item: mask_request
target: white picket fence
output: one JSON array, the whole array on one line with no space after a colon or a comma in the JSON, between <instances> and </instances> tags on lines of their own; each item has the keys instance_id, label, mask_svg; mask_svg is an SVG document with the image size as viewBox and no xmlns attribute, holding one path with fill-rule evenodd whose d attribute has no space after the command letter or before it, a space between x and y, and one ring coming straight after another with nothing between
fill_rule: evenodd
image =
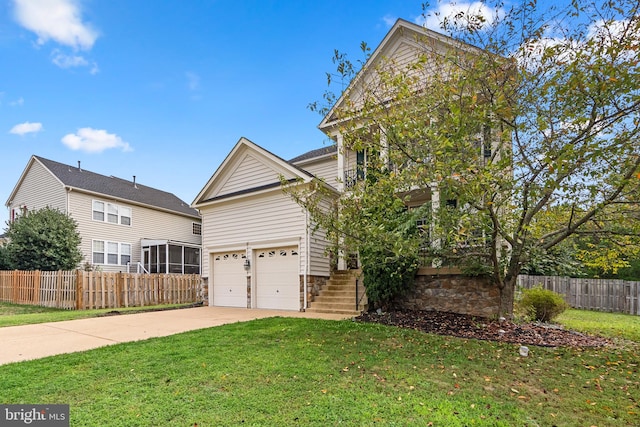
<instances>
[{"instance_id":1,"label":"white picket fence","mask_svg":"<svg viewBox=\"0 0 640 427\"><path fill-rule=\"evenodd\" d=\"M610 312L618 312L636 315L640 315L640 282L609 279L596 279L574 278L554 276L537 276L519 275L517 285L524 288L531 288L538 285L562 295L567 303L574 308Z\"/></svg>"}]
</instances>

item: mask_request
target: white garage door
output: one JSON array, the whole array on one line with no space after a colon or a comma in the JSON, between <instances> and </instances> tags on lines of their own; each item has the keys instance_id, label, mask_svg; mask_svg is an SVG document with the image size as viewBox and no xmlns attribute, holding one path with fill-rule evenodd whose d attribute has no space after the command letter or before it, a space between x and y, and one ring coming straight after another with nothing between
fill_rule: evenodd
<instances>
[{"instance_id":1,"label":"white garage door","mask_svg":"<svg viewBox=\"0 0 640 427\"><path fill-rule=\"evenodd\" d=\"M229 252L217 253L213 255L213 305L218 306L240 307L247 308L247 276L244 269L245 251L240 252Z\"/></svg>"},{"instance_id":2,"label":"white garage door","mask_svg":"<svg viewBox=\"0 0 640 427\"><path fill-rule=\"evenodd\" d=\"M295 310L300 310L299 257L297 247L286 247L256 251L256 307L261 308Z\"/></svg>"}]
</instances>

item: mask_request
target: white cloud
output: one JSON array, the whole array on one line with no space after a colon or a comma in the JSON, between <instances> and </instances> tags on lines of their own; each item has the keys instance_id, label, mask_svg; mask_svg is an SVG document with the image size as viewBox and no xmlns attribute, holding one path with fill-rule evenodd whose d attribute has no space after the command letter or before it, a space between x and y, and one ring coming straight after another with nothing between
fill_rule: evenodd
<instances>
[{"instance_id":1,"label":"white cloud","mask_svg":"<svg viewBox=\"0 0 640 427\"><path fill-rule=\"evenodd\" d=\"M631 37L627 34L631 28L628 20L607 21L599 21L592 23L589 27L584 40L573 38L564 38L560 36L554 36L554 30L549 28L542 37L524 42L512 56L516 59L521 67L532 70L546 62L549 65L572 61L576 58L579 52L584 56L589 57L594 48L587 43L588 40L595 40L596 44L595 49L602 47L611 47L616 49L627 44L626 48L618 52L619 60L635 60L640 44L637 36ZM625 42L621 43L621 39L626 38Z\"/></svg>"},{"instance_id":2,"label":"white cloud","mask_svg":"<svg viewBox=\"0 0 640 427\"><path fill-rule=\"evenodd\" d=\"M82 14L77 0L14 0L16 21L25 28L35 33L38 37L37 44L42 45L51 39L60 44L76 49L91 49L98 36L97 32L89 24L82 22Z\"/></svg>"},{"instance_id":3,"label":"white cloud","mask_svg":"<svg viewBox=\"0 0 640 427\"><path fill-rule=\"evenodd\" d=\"M24 105L24 99L21 97L17 99L17 100L9 102L9 105L13 107L17 106L19 107Z\"/></svg>"},{"instance_id":4,"label":"white cloud","mask_svg":"<svg viewBox=\"0 0 640 427\"><path fill-rule=\"evenodd\" d=\"M416 23L436 31L442 31L443 24L446 20L448 28L459 29L473 28L474 29L481 29L488 25L490 25L503 13L502 10L495 10L484 3L479 1L473 2L463 2L440 3L436 9L430 11L424 16L417 19Z\"/></svg>"},{"instance_id":5,"label":"white cloud","mask_svg":"<svg viewBox=\"0 0 640 427\"><path fill-rule=\"evenodd\" d=\"M52 53L52 62L61 68L68 68L82 66L88 66L89 62L83 57L78 55L68 55L63 53L59 50L55 49Z\"/></svg>"},{"instance_id":6,"label":"white cloud","mask_svg":"<svg viewBox=\"0 0 640 427\"><path fill-rule=\"evenodd\" d=\"M389 15L385 15L382 19L386 26L390 28L391 27L394 25L397 20L397 18L393 16Z\"/></svg>"},{"instance_id":7,"label":"white cloud","mask_svg":"<svg viewBox=\"0 0 640 427\"><path fill-rule=\"evenodd\" d=\"M110 149L118 148L125 152L133 150L130 145L115 134L110 134L103 130L99 130L91 128L81 128L74 134L67 134L62 139L63 144L73 150L79 150L91 153L99 153L105 150Z\"/></svg>"},{"instance_id":8,"label":"white cloud","mask_svg":"<svg viewBox=\"0 0 640 427\"><path fill-rule=\"evenodd\" d=\"M26 122L13 126L9 133L23 136L24 135L30 133L36 133L42 130L42 123L36 123Z\"/></svg>"},{"instance_id":9,"label":"white cloud","mask_svg":"<svg viewBox=\"0 0 640 427\"><path fill-rule=\"evenodd\" d=\"M90 74L94 75L98 73L99 69L97 63L88 61L85 57L75 54L69 55L63 52L58 49L54 49L51 54L52 62L59 67L65 69L75 67L90 67Z\"/></svg>"}]
</instances>

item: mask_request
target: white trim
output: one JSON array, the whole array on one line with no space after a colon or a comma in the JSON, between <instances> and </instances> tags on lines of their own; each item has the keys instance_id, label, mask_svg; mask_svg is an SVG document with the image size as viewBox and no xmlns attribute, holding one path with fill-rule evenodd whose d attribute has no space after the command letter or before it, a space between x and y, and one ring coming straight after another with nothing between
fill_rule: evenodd
<instances>
[{"instance_id":1,"label":"white trim","mask_svg":"<svg viewBox=\"0 0 640 427\"><path fill-rule=\"evenodd\" d=\"M298 251L300 251L300 236L295 238L271 239L266 241L252 242L248 242L248 248L253 250L254 249L263 249L276 247L281 246L293 246L298 247Z\"/></svg>"},{"instance_id":2,"label":"white trim","mask_svg":"<svg viewBox=\"0 0 640 427\"><path fill-rule=\"evenodd\" d=\"M118 266L126 266L131 263L132 260L133 244L129 243L103 239L91 239L91 265ZM108 262L108 258L111 253L112 256L115 252L109 252L108 247L109 243L117 245L117 263L112 263ZM129 261L124 264L121 263L123 254L122 247L125 245L129 247ZM104 246L103 248L103 252L95 252L94 242L102 242ZM102 253L104 257L104 262L100 263L95 262L94 257L95 253Z\"/></svg>"},{"instance_id":3,"label":"white trim","mask_svg":"<svg viewBox=\"0 0 640 427\"><path fill-rule=\"evenodd\" d=\"M145 207L154 210L174 214L179 216L186 217L193 219L201 220L201 217L197 214L189 214L182 212L150 204L139 202L118 197L110 195L103 193L91 191L84 189L76 187L70 186L64 186L64 188L85 194L103 198L109 198L114 201L129 204L133 206ZM185 207L189 206L185 204Z\"/></svg>"},{"instance_id":4,"label":"white trim","mask_svg":"<svg viewBox=\"0 0 640 427\"><path fill-rule=\"evenodd\" d=\"M227 245L213 246L208 246L203 249L209 254L227 251L236 251L247 250L248 247L246 242L242 244Z\"/></svg>"},{"instance_id":5,"label":"white trim","mask_svg":"<svg viewBox=\"0 0 640 427\"><path fill-rule=\"evenodd\" d=\"M272 153L249 140L243 137L241 137L234 147L191 203L191 207L198 209L211 203L203 199L206 194L210 194L209 198L215 198L222 185L223 185L227 176L233 172L233 164L241 161L250 151L258 155L257 159L275 170L279 170L281 176L289 173L290 177L303 179L306 182L312 181L313 176L280 158ZM277 186L278 190L281 187Z\"/></svg>"},{"instance_id":6,"label":"white trim","mask_svg":"<svg viewBox=\"0 0 640 427\"><path fill-rule=\"evenodd\" d=\"M133 211L132 207L122 204L118 204L110 202L105 200L95 199L92 198L91 203L91 220L96 222L121 226L128 227L132 227L133 223ZM116 211L117 222L112 222L108 220L110 214L109 211L109 206L115 207ZM99 220L94 218L94 212L102 212L103 216L103 220ZM94 203L99 203L103 204L103 210L99 211L94 209ZM130 211L128 216L121 214L121 209ZM122 218L124 217L129 218L129 224L122 223Z\"/></svg>"}]
</instances>

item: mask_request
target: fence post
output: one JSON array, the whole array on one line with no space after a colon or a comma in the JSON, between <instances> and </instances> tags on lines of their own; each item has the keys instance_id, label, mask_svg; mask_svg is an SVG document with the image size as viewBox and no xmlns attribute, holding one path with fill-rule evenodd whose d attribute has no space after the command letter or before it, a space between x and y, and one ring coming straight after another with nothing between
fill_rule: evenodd
<instances>
[{"instance_id":1,"label":"fence post","mask_svg":"<svg viewBox=\"0 0 640 427\"><path fill-rule=\"evenodd\" d=\"M14 270L12 276L12 291L13 289L12 296L12 300L11 302L15 304L18 302L18 294L19 296L18 287L18 270Z\"/></svg>"},{"instance_id":2,"label":"fence post","mask_svg":"<svg viewBox=\"0 0 640 427\"><path fill-rule=\"evenodd\" d=\"M81 310L79 309L83 309L83 286L84 288L83 279L83 274L82 270L78 269L77 271L76 269L76 309Z\"/></svg>"},{"instance_id":3,"label":"fence post","mask_svg":"<svg viewBox=\"0 0 640 427\"><path fill-rule=\"evenodd\" d=\"M33 288L33 298L32 300L34 305L40 305L41 280L41 272L40 270L36 270L33 279L32 290Z\"/></svg>"},{"instance_id":4,"label":"fence post","mask_svg":"<svg viewBox=\"0 0 640 427\"><path fill-rule=\"evenodd\" d=\"M116 277L115 289L116 295L116 307L118 308L122 307L122 298L123 284L124 276L122 272L119 272Z\"/></svg>"}]
</instances>

